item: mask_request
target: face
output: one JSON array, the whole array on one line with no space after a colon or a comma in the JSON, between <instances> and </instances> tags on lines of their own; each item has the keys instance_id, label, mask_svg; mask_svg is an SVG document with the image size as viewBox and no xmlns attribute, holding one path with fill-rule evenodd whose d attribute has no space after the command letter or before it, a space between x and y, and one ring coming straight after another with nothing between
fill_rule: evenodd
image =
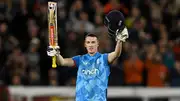
<instances>
[{"instance_id":1,"label":"face","mask_svg":"<svg viewBox=\"0 0 180 101\"><path fill-rule=\"evenodd\" d=\"M89 54L93 54L97 52L98 51L98 47L99 45L98 41L96 37L92 37L88 36L87 38L86 36L85 42L85 46L87 50L87 51Z\"/></svg>"},{"instance_id":2,"label":"face","mask_svg":"<svg viewBox=\"0 0 180 101\"><path fill-rule=\"evenodd\" d=\"M140 12L138 8L134 7L132 9L132 16L135 16L136 17L140 15Z\"/></svg>"},{"instance_id":3,"label":"face","mask_svg":"<svg viewBox=\"0 0 180 101\"><path fill-rule=\"evenodd\" d=\"M83 21L87 21L88 20L88 16L87 13L83 12L80 13L80 17Z\"/></svg>"},{"instance_id":4,"label":"face","mask_svg":"<svg viewBox=\"0 0 180 101\"><path fill-rule=\"evenodd\" d=\"M96 17L95 15L95 20L96 24L102 24L102 21L101 16L97 15Z\"/></svg>"},{"instance_id":5,"label":"face","mask_svg":"<svg viewBox=\"0 0 180 101\"><path fill-rule=\"evenodd\" d=\"M7 25L8 24L4 23L0 25L0 31L2 32L6 32L7 30Z\"/></svg>"},{"instance_id":6,"label":"face","mask_svg":"<svg viewBox=\"0 0 180 101\"><path fill-rule=\"evenodd\" d=\"M161 61L162 63L162 58L160 54L156 54L154 58L155 61L160 63Z\"/></svg>"}]
</instances>

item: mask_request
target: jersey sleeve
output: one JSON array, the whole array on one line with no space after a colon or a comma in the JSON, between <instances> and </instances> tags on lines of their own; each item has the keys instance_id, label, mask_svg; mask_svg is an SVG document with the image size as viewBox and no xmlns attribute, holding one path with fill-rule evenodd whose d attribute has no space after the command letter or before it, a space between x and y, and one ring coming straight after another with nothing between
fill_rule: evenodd
<instances>
[{"instance_id":1,"label":"jersey sleeve","mask_svg":"<svg viewBox=\"0 0 180 101\"><path fill-rule=\"evenodd\" d=\"M75 64L75 67L79 67L80 55L72 57L73 60Z\"/></svg>"},{"instance_id":2,"label":"jersey sleeve","mask_svg":"<svg viewBox=\"0 0 180 101\"><path fill-rule=\"evenodd\" d=\"M104 53L106 54L103 54L103 60L106 65L109 65L108 60L108 53Z\"/></svg>"}]
</instances>

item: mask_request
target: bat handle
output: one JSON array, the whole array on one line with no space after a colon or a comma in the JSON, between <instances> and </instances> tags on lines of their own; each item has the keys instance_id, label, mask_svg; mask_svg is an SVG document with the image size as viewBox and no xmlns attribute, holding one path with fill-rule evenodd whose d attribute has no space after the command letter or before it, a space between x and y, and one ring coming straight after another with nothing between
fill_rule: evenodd
<instances>
[{"instance_id":1,"label":"bat handle","mask_svg":"<svg viewBox=\"0 0 180 101\"><path fill-rule=\"evenodd\" d=\"M56 56L53 56L52 59L52 68L56 68L57 67L56 62Z\"/></svg>"}]
</instances>

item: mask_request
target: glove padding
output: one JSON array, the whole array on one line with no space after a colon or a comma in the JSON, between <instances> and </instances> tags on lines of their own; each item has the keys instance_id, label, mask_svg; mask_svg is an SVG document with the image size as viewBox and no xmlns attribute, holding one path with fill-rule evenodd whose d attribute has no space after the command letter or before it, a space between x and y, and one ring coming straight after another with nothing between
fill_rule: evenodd
<instances>
[{"instance_id":1,"label":"glove padding","mask_svg":"<svg viewBox=\"0 0 180 101\"><path fill-rule=\"evenodd\" d=\"M51 47L53 46L48 46L47 53L47 55L51 57L56 56L58 56L60 54L59 47L60 46Z\"/></svg>"},{"instance_id":2,"label":"glove padding","mask_svg":"<svg viewBox=\"0 0 180 101\"><path fill-rule=\"evenodd\" d=\"M116 41L121 40L119 41L126 42L126 39L130 37L129 36L127 28L126 27L120 32L118 28L116 31Z\"/></svg>"}]
</instances>

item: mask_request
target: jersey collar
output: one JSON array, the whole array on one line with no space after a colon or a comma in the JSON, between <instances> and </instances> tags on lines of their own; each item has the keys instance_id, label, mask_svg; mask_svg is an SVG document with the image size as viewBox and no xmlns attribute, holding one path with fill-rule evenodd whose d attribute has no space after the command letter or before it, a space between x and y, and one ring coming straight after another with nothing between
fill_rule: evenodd
<instances>
[{"instance_id":1,"label":"jersey collar","mask_svg":"<svg viewBox=\"0 0 180 101\"><path fill-rule=\"evenodd\" d=\"M89 54L88 55L87 53L88 57L97 57L101 55L99 54L101 53L97 52L92 56Z\"/></svg>"}]
</instances>

